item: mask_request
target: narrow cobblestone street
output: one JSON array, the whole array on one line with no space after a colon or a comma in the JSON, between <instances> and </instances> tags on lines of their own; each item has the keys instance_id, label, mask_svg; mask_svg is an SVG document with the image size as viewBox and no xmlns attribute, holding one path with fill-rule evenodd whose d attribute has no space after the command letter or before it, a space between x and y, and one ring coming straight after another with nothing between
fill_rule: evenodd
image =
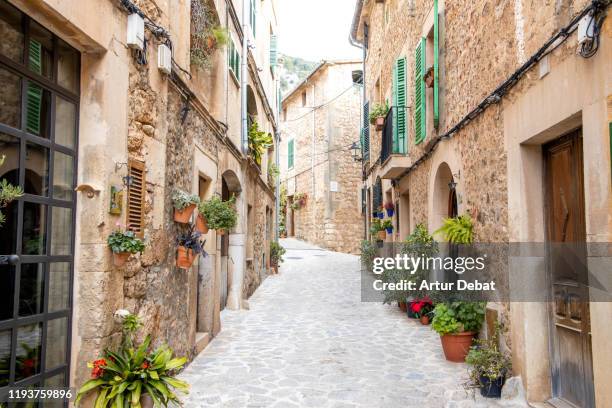
<instances>
[{"instance_id":1,"label":"narrow cobblestone street","mask_svg":"<svg viewBox=\"0 0 612 408\"><path fill-rule=\"evenodd\" d=\"M281 242L288 250L280 274L268 278L251 298L249 311L224 311L222 315L222 331L181 376L191 383L191 392L186 402L187 407L355 407L443 407L450 394L466 396L461 386L466 373L465 365L446 362L443 357L438 336L429 328L409 319L395 306L360 302L359 257L327 251L293 239Z\"/></svg>"}]
</instances>

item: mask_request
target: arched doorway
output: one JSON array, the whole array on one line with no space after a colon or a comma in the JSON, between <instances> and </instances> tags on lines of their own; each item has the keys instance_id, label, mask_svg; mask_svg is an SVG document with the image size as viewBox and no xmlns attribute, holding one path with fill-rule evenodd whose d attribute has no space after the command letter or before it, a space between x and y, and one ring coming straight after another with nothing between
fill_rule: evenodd
<instances>
[{"instance_id":1,"label":"arched doorway","mask_svg":"<svg viewBox=\"0 0 612 408\"><path fill-rule=\"evenodd\" d=\"M240 268L239 264L230 256L230 239L231 231L227 231L220 239L220 252L221 260L219 292L220 296L220 309L223 310L227 305L229 293L232 287L233 280L236 274L235 272ZM226 170L223 174L221 180L221 196L222 200L227 201L233 196L237 197L237 201L242 190L239 178L233 170ZM238 223L240 223L242 214L240 210L241 206L237 203L236 207L238 211ZM237 282L240 286L242 282Z\"/></svg>"},{"instance_id":2,"label":"arched doorway","mask_svg":"<svg viewBox=\"0 0 612 408\"><path fill-rule=\"evenodd\" d=\"M433 214L431 226L430 230L434 231L442 226L443 220L450 217L456 217L458 214L458 204L456 190L452 172L449 166L446 162L442 162L437 169L433 189Z\"/></svg>"}]
</instances>

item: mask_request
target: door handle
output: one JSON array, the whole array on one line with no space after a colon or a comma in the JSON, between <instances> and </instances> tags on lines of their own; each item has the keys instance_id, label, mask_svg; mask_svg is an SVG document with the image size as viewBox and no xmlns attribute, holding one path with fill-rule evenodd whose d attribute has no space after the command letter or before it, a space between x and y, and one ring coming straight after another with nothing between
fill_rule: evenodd
<instances>
[{"instance_id":1,"label":"door handle","mask_svg":"<svg viewBox=\"0 0 612 408\"><path fill-rule=\"evenodd\" d=\"M15 265L20 261L20 257L17 255L12 254L14 255L0 255L0 265Z\"/></svg>"}]
</instances>

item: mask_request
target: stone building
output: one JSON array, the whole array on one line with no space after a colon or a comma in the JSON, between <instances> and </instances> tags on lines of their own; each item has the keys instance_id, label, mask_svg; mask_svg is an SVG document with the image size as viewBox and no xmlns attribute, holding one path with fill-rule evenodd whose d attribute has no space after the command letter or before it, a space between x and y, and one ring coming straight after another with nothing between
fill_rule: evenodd
<instances>
[{"instance_id":1,"label":"stone building","mask_svg":"<svg viewBox=\"0 0 612 408\"><path fill-rule=\"evenodd\" d=\"M350 40L364 49L366 114L377 102L392 106L382 131L366 126L363 147L364 167L363 194L368 216L385 202L395 203L394 232L387 241L401 241L421 222L432 232L439 228L444 218L468 213L472 215L477 242L555 242L566 239L581 243L611 242L612 236L612 209L610 149L612 123L612 19L603 17L610 4L583 0L533 3L522 1L358 0ZM511 284L527 277L540 292L555 300L556 312L546 301L489 303L488 313L505 323L504 341L512 353L514 374L521 376L529 401L547 401L556 406L612 407L612 392L607 385L611 377L612 357L608 344L612 303L593 300L597 293L590 289L591 300L570 306L570 287L548 278L547 266L556 261L552 255L537 254L526 269L509 269ZM594 251L585 257L591 273L608 270ZM582 28L588 27L592 16L596 17L589 27L600 27L598 38L580 37L578 21L585 18Z\"/></svg>"},{"instance_id":2,"label":"stone building","mask_svg":"<svg viewBox=\"0 0 612 408\"><path fill-rule=\"evenodd\" d=\"M24 188L25 195L1 210L8 217L0 229L0 255L18 255L0 265L0 359L10 366L0 372L0 389L21 380L23 385L77 386L90 376L85 364L120 339L120 328L113 319L113 312L124 308L139 316L156 344L166 342L180 355L194 357L221 328L220 309L248 307L248 299L269 272L269 247L274 235L274 181L267 176L275 147L271 145L258 165L247 151L245 126L256 121L262 131L277 133L276 26L275 1L149 0L0 1L0 156L5 155L0 177ZM189 270L176 268L177 235L186 228L174 222L171 195L176 188L207 199L215 195L227 199L236 195L237 227L222 236L211 230L205 237L206 257L200 257ZM106 239L118 224L130 227L142 237L147 249L131 257L125 267L114 267ZM128 20L137 14L145 20L144 37L138 35L131 49L128 45ZM162 72L158 61L168 49L173 54ZM34 362L26 370L21 362L26 356Z\"/></svg>"},{"instance_id":3,"label":"stone building","mask_svg":"<svg viewBox=\"0 0 612 408\"><path fill-rule=\"evenodd\" d=\"M281 183L286 190L287 204L283 210L287 234L335 251L358 253L360 242L363 238L363 227L359 192L360 166L351 155L350 147L359 128L358 122L360 115L360 87L353 83L353 73L361 70L361 64L354 61L323 61L308 76L282 99L280 125L281 130L280 159Z\"/></svg>"}]
</instances>

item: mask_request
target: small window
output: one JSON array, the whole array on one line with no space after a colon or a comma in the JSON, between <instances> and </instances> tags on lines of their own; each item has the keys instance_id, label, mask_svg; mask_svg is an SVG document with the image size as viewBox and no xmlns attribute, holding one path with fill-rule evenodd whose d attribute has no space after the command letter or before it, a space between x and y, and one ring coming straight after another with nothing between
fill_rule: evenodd
<instances>
[{"instance_id":1,"label":"small window","mask_svg":"<svg viewBox=\"0 0 612 408\"><path fill-rule=\"evenodd\" d=\"M302 98L302 107L305 107L307 103L307 98L306 91L303 91L301 96Z\"/></svg>"},{"instance_id":2,"label":"small window","mask_svg":"<svg viewBox=\"0 0 612 408\"><path fill-rule=\"evenodd\" d=\"M236 80L240 80L240 57L233 41L230 38L228 46L228 65L230 70L233 74Z\"/></svg>"},{"instance_id":3,"label":"small window","mask_svg":"<svg viewBox=\"0 0 612 408\"><path fill-rule=\"evenodd\" d=\"M288 168L290 169L294 167L294 141L293 139L288 141Z\"/></svg>"},{"instance_id":4,"label":"small window","mask_svg":"<svg viewBox=\"0 0 612 408\"><path fill-rule=\"evenodd\" d=\"M145 164L142 162L134 160L129 160L129 176L132 178L128 188L127 207L127 228L135 232L138 236L142 237L144 234L144 200L146 191L145 176Z\"/></svg>"}]
</instances>

